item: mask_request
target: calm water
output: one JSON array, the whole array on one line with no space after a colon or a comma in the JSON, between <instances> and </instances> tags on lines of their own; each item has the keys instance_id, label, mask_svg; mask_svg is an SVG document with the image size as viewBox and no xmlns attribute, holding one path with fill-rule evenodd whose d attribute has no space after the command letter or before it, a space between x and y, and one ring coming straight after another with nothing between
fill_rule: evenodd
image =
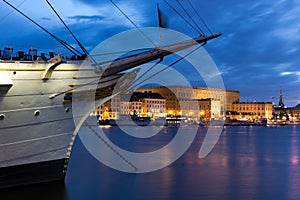
<instances>
[{"instance_id":1,"label":"calm water","mask_svg":"<svg viewBox=\"0 0 300 200\"><path fill-rule=\"evenodd\" d=\"M65 185L58 183L54 183L10 189L0 191L0 199L51 199L74 200L89 199L87 200L102 199L179 199L228 199L232 200L239 199L300 199L300 126L288 126L284 127L225 127L223 132L217 144L209 155L203 159L198 159L198 152L204 137L205 128L200 128L199 132L192 145L182 157L170 166L158 171L144 174L130 174L116 171L105 166L98 162L87 152L78 138L77 139L71 159ZM154 137L143 142L123 136L117 127L112 127L104 130L111 140L129 150L143 151L143 146L147 152L161 147L170 141L176 132L176 128L169 127L163 130L159 137Z\"/></svg>"}]
</instances>

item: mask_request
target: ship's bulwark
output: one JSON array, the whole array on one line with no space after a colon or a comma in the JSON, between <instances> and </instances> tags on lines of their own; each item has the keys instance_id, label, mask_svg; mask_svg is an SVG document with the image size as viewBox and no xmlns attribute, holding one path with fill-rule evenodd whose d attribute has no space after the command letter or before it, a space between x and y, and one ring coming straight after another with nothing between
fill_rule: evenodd
<instances>
[{"instance_id":1,"label":"ship's bulwark","mask_svg":"<svg viewBox=\"0 0 300 200\"><path fill-rule=\"evenodd\" d=\"M63 92L70 89L69 84L75 83L73 77L75 76L79 65L74 64L61 64L53 73L52 77L48 80L42 80L43 73L49 64L32 64L0 63L0 72L2 75L9 76L13 84L9 89L4 90L0 90L0 113L1 117L0 122L0 188L23 184L27 184L46 181L57 180L63 180L69 155L68 149L75 126L70 103L63 103L64 99L64 94L52 99L48 97L52 94Z\"/></svg>"}]
</instances>

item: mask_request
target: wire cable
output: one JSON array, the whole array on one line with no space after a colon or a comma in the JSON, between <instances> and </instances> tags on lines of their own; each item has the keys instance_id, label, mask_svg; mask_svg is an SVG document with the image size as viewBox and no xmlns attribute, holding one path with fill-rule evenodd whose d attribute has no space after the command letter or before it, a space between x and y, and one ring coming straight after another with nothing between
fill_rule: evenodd
<instances>
[{"instance_id":1,"label":"wire cable","mask_svg":"<svg viewBox=\"0 0 300 200\"><path fill-rule=\"evenodd\" d=\"M91 57L89 53L86 49L78 39L73 33L67 25L60 16L48 0L46 0L47 3L53 11L63 24L66 28L77 43L82 50L85 55L89 57L87 58L90 58L93 63L96 64L96 62L92 56Z\"/></svg>"},{"instance_id":2,"label":"wire cable","mask_svg":"<svg viewBox=\"0 0 300 200\"><path fill-rule=\"evenodd\" d=\"M110 0L111 3L125 16L131 23L132 24L136 27L134 28L137 28L140 33L154 46L152 47L156 47L156 46L152 40L136 25L128 16L129 15L125 15L127 14L123 12L120 7L116 5L117 4L112 1L114 0Z\"/></svg>"},{"instance_id":3,"label":"wire cable","mask_svg":"<svg viewBox=\"0 0 300 200\"><path fill-rule=\"evenodd\" d=\"M176 0L177 2L184 11L186 14L192 21L198 29L200 33L201 32L203 35L204 33L197 23L195 21L193 18L187 11L179 0Z\"/></svg>"},{"instance_id":4,"label":"wire cable","mask_svg":"<svg viewBox=\"0 0 300 200\"><path fill-rule=\"evenodd\" d=\"M186 0L192 8L193 10L196 14L207 29L210 33L210 34L214 34L213 33L202 18L194 7L190 1L191 0Z\"/></svg>"},{"instance_id":5,"label":"wire cable","mask_svg":"<svg viewBox=\"0 0 300 200\"><path fill-rule=\"evenodd\" d=\"M8 14L1 18L0 22L4 20L5 19L14 12L13 9L12 11L8 13ZM19 7L24 3L25 3L26 0L23 0L21 3L16 6L18 8Z\"/></svg>"},{"instance_id":6,"label":"wire cable","mask_svg":"<svg viewBox=\"0 0 300 200\"><path fill-rule=\"evenodd\" d=\"M97 137L110 149L122 160L128 165L134 169L134 171L137 171L138 169L135 165L126 158L111 145L110 145L108 141L105 140L104 137L100 136L97 132L97 131L94 130L91 125L90 125L86 122L84 122L84 124L89 130L90 128L90 132L91 130L93 134Z\"/></svg>"},{"instance_id":7,"label":"wire cable","mask_svg":"<svg viewBox=\"0 0 300 200\"><path fill-rule=\"evenodd\" d=\"M138 87L136 86L140 85L146 81L152 78L162 72L173 66L179 62L184 59L188 56L195 52L197 50L202 47L200 44L199 46L188 53L174 62L164 68L157 72L153 74L139 83L133 86L131 86L131 88Z\"/></svg>"},{"instance_id":8,"label":"wire cable","mask_svg":"<svg viewBox=\"0 0 300 200\"><path fill-rule=\"evenodd\" d=\"M193 29L198 33L200 33L198 29L197 31L197 28L196 28L187 20L173 7L170 3L165 0L163 0L175 13L179 16Z\"/></svg>"},{"instance_id":9,"label":"wire cable","mask_svg":"<svg viewBox=\"0 0 300 200\"><path fill-rule=\"evenodd\" d=\"M155 67L160 63L161 63L162 59L159 60L159 61L155 63L148 69L140 76L135 80L131 83L132 85L139 81L141 79Z\"/></svg>"},{"instance_id":10,"label":"wire cable","mask_svg":"<svg viewBox=\"0 0 300 200\"><path fill-rule=\"evenodd\" d=\"M81 52L80 52L70 45L64 41L60 39L53 34L49 31L36 22L21 11L11 4L5 0L3 0L4 2L18 12L26 18L36 25L40 28L47 33L56 40L63 45L71 52L76 55L81 54Z\"/></svg>"},{"instance_id":11,"label":"wire cable","mask_svg":"<svg viewBox=\"0 0 300 200\"><path fill-rule=\"evenodd\" d=\"M90 54L93 56L100 56L111 55L124 53L128 53L136 51L150 50L154 48L140 48L142 49L138 49L130 50L131 51L127 50L115 52L111 52L98 54Z\"/></svg>"}]
</instances>

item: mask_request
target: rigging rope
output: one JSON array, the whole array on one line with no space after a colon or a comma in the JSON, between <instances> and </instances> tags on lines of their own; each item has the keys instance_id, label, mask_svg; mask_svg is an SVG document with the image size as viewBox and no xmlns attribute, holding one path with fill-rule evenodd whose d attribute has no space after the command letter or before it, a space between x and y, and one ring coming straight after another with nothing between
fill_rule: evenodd
<instances>
[{"instance_id":1,"label":"rigging rope","mask_svg":"<svg viewBox=\"0 0 300 200\"><path fill-rule=\"evenodd\" d=\"M117 6L113 1L114 0L110 0L111 3L125 16L131 23L132 24L133 24L138 31L152 44L155 49L156 46L152 40L136 25L128 16L129 15L125 15L127 14L123 12L120 7Z\"/></svg>"},{"instance_id":2,"label":"rigging rope","mask_svg":"<svg viewBox=\"0 0 300 200\"><path fill-rule=\"evenodd\" d=\"M71 52L76 55L78 55L77 53L81 54L81 52L80 52L70 45L64 41L60 39L53 34L49 31L36 22L21 11L11 4L5 0L2 1L4 2L15 10L29 20L40 28L47 33L56 40L63 45Z\"/></svg>"},{"instance_id":3,"label":"rigging rope","mask_svg":"<svg viewBox=\"0 0 300 200\"><path fill-rule=\"evenodd\" d=\"M155 67L163 60L161 58L159 61L155 63L148 69L139 77L137 79L133 81L132 85L139 81L141 79ZM141 85L139 84L133 86L136 87L137 85Z\"/></svg>"},{"instance_id":4,"label":"rigging rope","mask_svg":"<svg viewBox=\"0 0 300 200\"><path fill-rule=\"evenodd\" d=\"M85 55L95 64L97 63L92 56L91 57L89 53L86 49L78 39L73 33L67 25L60 16L48 0L46 0L47 3L53 11L63 24L66 28L77 43L82 50Z\"/></svg>"},{"instance_id":5,"label":"rigging rope","mask_svg":"<svg viewBox=\"0 0 300 200\"><path fill-rule=\"evenodd\" d=\"M90 54L93 56L100 56L111 55L115 54L128 53L136 51L140 51L154 49L152 48L140 48L142 49L127 50L115 52L111 52L98 54Z\"/></svg>"},{"instance_id":6,"label":"rigging rope","mask_svg":"<svg viewBox=\"0 0 300 200\"><path fill-rule=\"evenodd\" d=\"M140 85L151 78L152 78L158 74L166 70L179 62L184 59L188 56L195 52L197 50L202 47L200 44L199 46L185 55L179 59L169 65L157 72L153 74L139 83L133 86L131 86L131 88L138 87L136 86ZM158 64L157 62L156 64Z\"/></svg>"},{"instance_id":7,"label":"rigging rope","mask_svg":"<svg viewBox=\"0 0 300 200\"><path fill-rule=\"evenodd\" d=\"M178 15L191 27L193 28L191 29L193 29L198 33L200 33L198 29L197 31L197 28L196 28L187 20L172 6L169 2L166 1L168 0L163 0L174 12Z\"/></svg>"},{"instance_id":8,"label":"rigging rope","mask_svg":"<svg viewBox=\"0 0 300 200\"><path fill-rule=\"evenodd\" d=\"M139 54L131 54L133 55L123 56L119 56L118 58L109 60L105 60L101 62L97 62L96 64L101 66L102 64L111 63L113 62L122 60L128 58L138 55ZM143 49L136 49L129 52L127 51L114 52L110 53L96 54L91 55L93 56L101 56L110 55L124 53L129 53L137 51L147 50L151 50L154 48L145 48ZM140 53L142 52L137 52Z\"/></svg>"},{"instance_id":9,"label":"rigging rope","mask_svg":"<svg viewBox=\"0 0 300 200\"><path fill-rule=\"evenodd\" d=\"M12 11L8 13L8 14L1 18L0 22L4 20L5 19L14 12L13 9ZM16 6L16 8L20 7L26 0L23 0L21 3Z\"/></svg>"},{"instance_id":10,"label":"rigging rope","mask_svg":"<svg viewBox=\"0 0 300 200\"><path fill-rule=\"evenodd\" d=\"M205 22L194 7L190 1L191 0L186 0L192 8L193 10L196 14L207 29L211 35L212 34L214 33L209 29L209 28Z\"/></svg>"},{"instance_id":11,"label":"rigging rope","mask_svg":"<svg viewBox=\"0 0 300 200\"><path fill-rule=\"evenodd\" d=\"M127 159L111 145L101 136L93 129L91 125L86 122L84 122L84 124L87 128L91 130L93 134L97 137L109 148L122 160L127 164L135 170L133 171L137 171L139 169L136 166Z\"/></svg>"},{"instance_id":12,"label":"rigging rope","mask_svg":"<svg viewBox=\"0 0 300 200\"><path fill-rule=\"evenodd\" d=\"M200 32L205 35L201 28L199 26L195 21L193 18L187 11L179 0L176 0L177 2L184 11L186 14L192 21L198 29L199 31Z\"/></svg>"}]
</instances>

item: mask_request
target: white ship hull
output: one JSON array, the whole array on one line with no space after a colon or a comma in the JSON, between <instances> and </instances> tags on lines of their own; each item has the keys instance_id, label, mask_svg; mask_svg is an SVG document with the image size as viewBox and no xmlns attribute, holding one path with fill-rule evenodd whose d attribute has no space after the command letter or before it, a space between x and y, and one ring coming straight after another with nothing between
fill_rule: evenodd
<instances>
[{"instance_id":1,"label":"white ship hull","mask_svg":"<svg viewBox=\"0 0 300 200\"><path fill-rule=\"evenodd\" d=\"M69 147L72 143L72 135L75 128L72 113L71 103L63 103L64 99L64 94L51 99L48 97L52 94L63 92L71 88L68 85L74 83L74 77L80 65L78 64L59 64L48 81L42 79L45 70L52 64L16 63L0 63L0 76L10 78L13 84L6 87L2 80L0 87L0 126L0 187L44 181L60 179L64 179L65 170L70 153Z\"/></svg>"}]
</instances>

